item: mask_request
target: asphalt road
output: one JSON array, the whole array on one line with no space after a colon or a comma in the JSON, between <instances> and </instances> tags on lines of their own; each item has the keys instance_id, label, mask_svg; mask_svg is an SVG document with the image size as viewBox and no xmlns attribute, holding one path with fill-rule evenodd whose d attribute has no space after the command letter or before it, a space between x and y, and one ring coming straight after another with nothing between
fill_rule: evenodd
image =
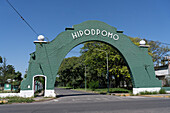
<instances>
[{"instance_id":1,"label":"asphalt road","mask_svg":"<svg viewBox=\"0 0 170 113\"><path fill-rule=\"evenodd\" d=\"M152 98L135 96L127 97L121 97L106 95L100 95L85 93L84 92L72 91L61 89L56 89L59 95L60 93L60 98L48 101L35 103L23 104L2 105L0 105L0 113L170 113L170 99L160 98Z\"/></svg>"}]
</instances>

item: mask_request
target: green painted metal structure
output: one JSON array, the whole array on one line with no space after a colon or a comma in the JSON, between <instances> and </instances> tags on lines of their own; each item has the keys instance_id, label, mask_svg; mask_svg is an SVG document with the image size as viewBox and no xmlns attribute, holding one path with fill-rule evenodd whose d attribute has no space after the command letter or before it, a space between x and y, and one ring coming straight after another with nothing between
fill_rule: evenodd
<instances>
[{"instance_id":1,"label":"green painted metal structure","mask_svg":"<svg viewBox=\"0 0 170 113\"><path fill-rule=\"evenodd\" d=\"M36 75L45 75L47 79L46 88L48 90L53 90L58 70L62 62L65 57L71 50L71 49L80 44L89 41L98 41L103 42L110 45L119 51L128 65L130 71L134 89L135 88L144 88L157 87L161 87L161 83L155 76L154 68L151 56L148 53L148 48L144 47L139 47L134 44L131 41L128 37L120 32L117 31L117 29L103 22L97 21L87 21L77 25L72 26L74 27L69 29L59 34L53 41L49 42L37 42L35 43L36 47L36 51L30 54L29 68L28 69L27 78L22 81L21 86L21 90L33 90L33 77Z\"/></svg>"},{"instance_id":2,"label":"green painted metal structure","mask_svg":"<svg viewBox=\"0 0 170 113\"><path fill-rule=\"evenodd\" d=\"M11 91L11 84L4 84L4 91Z\"/></svg>"}]
</instances>

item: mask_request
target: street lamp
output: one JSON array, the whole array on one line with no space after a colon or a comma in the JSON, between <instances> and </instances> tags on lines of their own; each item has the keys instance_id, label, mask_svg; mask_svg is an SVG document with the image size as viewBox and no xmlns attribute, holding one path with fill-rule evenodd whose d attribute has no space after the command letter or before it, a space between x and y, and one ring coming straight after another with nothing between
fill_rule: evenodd
<instances>
[{"instance_id":1,"label":"street lamp","mask_svg":"<svg viewBox=\"0 0 170 113\"><path fill-rule=\"evenodd\" d=\"M87 84L86 81L87 83L86 78L86 64L85 66L85 92L87 89Z\"/></svg>"},{"instance_id":2,"label":"street lamp","mask_svg":"<svg viewBox=\"0 0 170 113\"><path fill-rule=\"evenodd\" d=\"M86 64L85 66L85 70L84 74L85 78L85 92L87 90L87 86L86 73ZM82 63L81 62L81 64L82 64Z\"/></svg>"},{"instance_id":3,"label":"street lamp","mask_svg":"<svg viewBox=\"0 0 170 113\"><path fill-rule=\"evenodd\" d=\"M104 50L96 49L96 50L105 52L106 53L106 57L107 67L107 83L108 91L107 91L109 94L109 75L108 62L108 53Z\"/></svg>"}]
</instances>

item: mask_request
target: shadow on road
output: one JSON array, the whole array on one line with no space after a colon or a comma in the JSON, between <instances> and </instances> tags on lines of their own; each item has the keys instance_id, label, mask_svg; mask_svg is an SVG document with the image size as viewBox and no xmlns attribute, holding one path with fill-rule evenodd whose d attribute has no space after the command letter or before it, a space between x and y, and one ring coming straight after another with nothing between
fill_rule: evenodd
<instances>
[{"instance_id":1,"label":"shadow on road","mask_svg":"<svg viewBox=\"0 0 170 113\"><path fill-rule=\"evenodd\" d=\"M55 88L55 91L57 95L56 97L63 97L74 96L78 96L91 95L100 95L95 93L90 93L81 91L77 91L68 89L60 88Z\"/></svg>"},{"instance_id":2,"label":"shadow on road","mask_svg":"<svg viewBox=\"0 0 170 113\"><path fill-rule=\"evenodd\" d=\"M55 97L61 97L74 96L78 96L91 95L98 95L100 94L89 93L85 93L83 94L70 94L58 95Z\"/></svg>"}]
</instances>

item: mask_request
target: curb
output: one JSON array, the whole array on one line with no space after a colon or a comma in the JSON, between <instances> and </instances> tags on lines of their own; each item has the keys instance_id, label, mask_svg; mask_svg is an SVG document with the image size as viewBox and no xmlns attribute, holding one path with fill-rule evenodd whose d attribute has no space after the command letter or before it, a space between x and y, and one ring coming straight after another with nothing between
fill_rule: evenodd
<instances>
[{"instance_id":1,"label":"curb","mask_svg":"<svg viewBox=\"0 0 170 113\"><path fill-rule=\"evenodd\" d=\"M140 95L142 96L147 97L151 97L164 98L170 98L170 96L166 96L156 95Z\"/></svg>"},{"instance_id":2,"label":"curb","mask_svg":"<svg viewBox=\"0 0 170 113\"><path fill-rule=\"evenodd\" d=\"M48 98L50 99L45 99L35 100L32 102L42 102L49 101L54 99L56 98Z\"/></svg>"},{"instance_id":3,"label":"curb","mask_svg":"<svg viewBox=\"0 0 170 113\"><path fill-rule=\"evenodd\" d=\"M112 94L110 95L117 96L132 96L129 94Z\"/></svg>"},{"instance_id":4,"label":"curb","mask_svg":"<svg viewBox=\"0 0 170 113\"><path fill-rule=\"evenodd\" d=\"M162 98L170 98L170 95L166 96L168 95L136 95L138 96L149 97ZM111 94L114 96L132 96L129 94Z\"/></svg>"},{"instance_id":5,"label":"curb","mask_svg":"<svg viewBox=\"0 0 170 113\"><path fill-rule=\"evenodd\" d=\"M7 104L8 102L8 100L0 100L0 104Z\"/></svg>"}]
</instances>

